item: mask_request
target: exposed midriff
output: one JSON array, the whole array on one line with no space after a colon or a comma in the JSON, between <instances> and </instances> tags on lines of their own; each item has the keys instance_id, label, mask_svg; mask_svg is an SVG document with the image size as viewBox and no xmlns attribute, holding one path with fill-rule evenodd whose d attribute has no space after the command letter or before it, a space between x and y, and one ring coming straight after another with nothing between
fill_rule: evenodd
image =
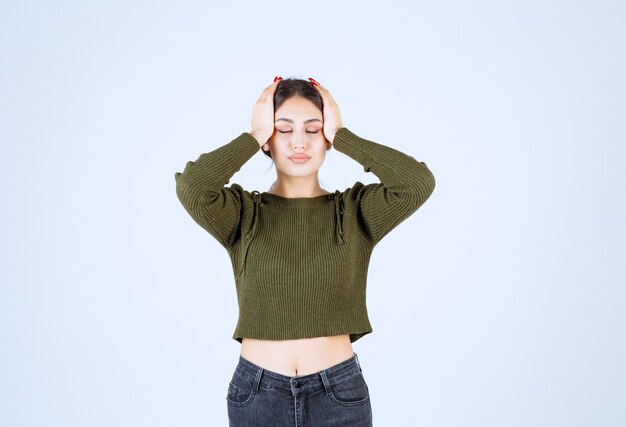
<instances>
[{"instance_id":1,"label":"exposed midriff","mask_svg":"<svg viewBox=\"0 0 626 427\"><path fill-rule=\"evenodd\" d=\"M241 346L241 357L265 369L288 376L300 376L318 372L351 358L354 354L349 334L324 337L286 340L264 340L248 338L243 338Z\"/></svg>"}]
</instances>

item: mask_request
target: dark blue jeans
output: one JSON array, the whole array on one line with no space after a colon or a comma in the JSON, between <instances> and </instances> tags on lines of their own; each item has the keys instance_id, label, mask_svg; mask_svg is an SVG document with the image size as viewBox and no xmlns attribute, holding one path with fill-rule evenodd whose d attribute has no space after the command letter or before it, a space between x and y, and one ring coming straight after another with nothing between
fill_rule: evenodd
<instances>
[{"instance_id":1,"label":"dark blue jeans","mask_svg":"<svg viewBox=\"0 0 626 427\"><path fill-rule=\"evenodd\" d=\"M356 352L351 358L316 373L302 376L286 376L263 368L240 356L227 392L227 402L229 427L258 427L269 426L274 427L329 426L369 427L373 425L369 391Z\"/></svg>"}]
</instances>

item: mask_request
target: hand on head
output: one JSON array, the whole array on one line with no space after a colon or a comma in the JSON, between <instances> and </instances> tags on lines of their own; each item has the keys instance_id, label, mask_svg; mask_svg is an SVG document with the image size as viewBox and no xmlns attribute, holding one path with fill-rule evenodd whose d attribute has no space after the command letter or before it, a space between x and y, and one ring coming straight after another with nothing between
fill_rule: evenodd
<instances>
[{"instance_id":1,"label":"hand on head","mask_svg":"<svg viewBox=\"0 0 626 427\"><path fill-rule=\"evenodd\" d=\"M323 114L324 120L323 131L327 140L332 143L334 139L336 132L343 127L339 106L335 101L328 90L312 78L308 78L321 95L324 107L323 108Z\"/></svg>"},{"instance_id":2,"label":"hand on head","mask_svg":"<svg viewBox=\"0 0 626 427\"><path fill-rule=\"evenodd\" d=\"M265 88L254 105L251 126L251 134L257 141L262 148L265 145L274 133L274 95L282 77L277 76L272 84ZM339 107L328 90L312 78L308 78L314 88L316 88L322 99L323 107L323 132L326 139L332 144L334 138L337 131L343 127L340 110Z\"/></svg>"},{"instance_id":3,"label":"hand on head","mask_svg":"<svg viewBox=\"0 0 626 427\"><path fill-rule=\"evenodd\" d=\"M274 109L273 104L274 94L279 83L282 78L277 76L272 84L264 89L253 107L253 112L251 126L251 134L259 143L261 147L270 139L274 131Z\"/></svg>"}]
</instances>

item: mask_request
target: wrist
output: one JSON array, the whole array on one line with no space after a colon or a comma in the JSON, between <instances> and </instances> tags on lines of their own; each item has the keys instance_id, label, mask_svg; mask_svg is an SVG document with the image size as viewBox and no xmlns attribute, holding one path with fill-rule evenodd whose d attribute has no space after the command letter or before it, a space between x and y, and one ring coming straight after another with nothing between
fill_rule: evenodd
<instances>
[{"instance_id":1,"label":"wrist","mask_svg":"<svg viewBox=\"0 0 626 427\"><path fill-rule=\"evenodd\" d=\"M328 133L327 137L330 142L333 143L337 133L341 128L338 128L333 131Z\"/></svg>"},{"instance_id":2,"label":"wrist","mask_svg":"<svg viewBox=\"0 0 626 427\"><path fill-rule=\"evenodd\" d=\"M248 132L252 135L252 136L259 144L260 148L261 147L268 141L264 141L262 136L257 132L253 131Z\"/></svg>"}]
</instances>

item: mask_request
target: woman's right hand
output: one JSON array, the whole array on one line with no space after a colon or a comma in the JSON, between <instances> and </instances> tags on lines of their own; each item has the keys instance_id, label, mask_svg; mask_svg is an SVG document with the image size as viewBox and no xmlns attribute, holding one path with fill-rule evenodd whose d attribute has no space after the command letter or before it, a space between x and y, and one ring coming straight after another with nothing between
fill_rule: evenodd
<instances>
[{"instance_id":1,"label":"woman's right hand","mask_svg":"<svg viewBox=\"0 0 626 427\"><path fill-rule=\"evenodd\" d=\"M274 132L274 111L273 102L275 90L282 79L282 77L277 76L272 84L264 89L253 107L253 112L251 126L251 134L257 141L261 147L266 144Z\"/></svg>"}]
</instances>

